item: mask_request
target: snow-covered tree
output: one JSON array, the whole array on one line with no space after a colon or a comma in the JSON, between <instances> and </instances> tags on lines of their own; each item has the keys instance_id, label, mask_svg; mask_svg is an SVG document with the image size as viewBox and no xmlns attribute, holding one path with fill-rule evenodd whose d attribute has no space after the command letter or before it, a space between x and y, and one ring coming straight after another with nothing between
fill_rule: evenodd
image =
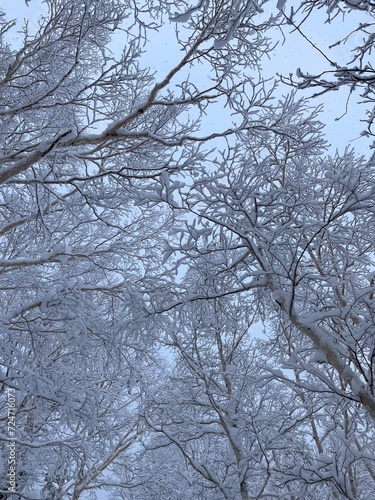
<instances>
[{"instance_id":1,"label":"snow-covered tree","mask_svg":"<svg viewBox=\"0 0 375 500\"><path fill-rule=\"evenodd\" d=\"M166 382L152 397L145 413L145 419L150 428L159 438L151 441L151 449L168 446L177 449L184 458L191 477L201 476L194 481L200 485L202 498L244 499L261 498L280 490L281 486L276 487L276 470L279 465L276 458L284 448L294 455L302 454L305 444L301 436L287 434L290 427L282 425L291 392L280 384L262 384L260 375L264 361L257 352L251 337L251 330L255 315L252 302L236 297L224 298L194 302L182 308L171 317L172 321L165 329L166 335L165 342L175 357L175 365ZM199 274L198 269L187 272L186 284L195 292L209 291L214 294L223 290L223 283L213 278L215 266L220 263L218 258L208 259Z\"/></svg>"},{"instance_id":2,"label":"snow-covered tree","mask_svg":"<svg viewBox=\"0 0 375 500\"><path fill-rule=\"evenodd\" d=\"M374 488L372 466L374 403L374 309L373 253L374 196L375 192L373 164L356 158L352 151L332 157L326 155L320 124L314 110L311 114L292 99L287 99L258 117L264 128L244 132L230 152L201 170L186 189L179 187L175 205L186 214L185 225L181 224L178 239L165 245L167 256L174 254L179 258L170 265L196 269L198 260L217 258L204 287L197 291L187 283L178 283L173 294L169 293L167 309L202 300L220 300L226 296L243 296L273 332L268 343L268 356L275 364L267 364L271 380L279 380L296 391L295 414L302 405L311 409L311 418L302 417L320 458L293 457L293 468L287 459L280 467L290 480L318 486L328 481L333 484L335 494L355 498L364 479ZM220 277L220 287L213 289L209 284ZM299 421L291 412L289 425Z\"/></svg>"},{"instance_id":3,"label":"snow-covered tree","mask_svg":"<svg viewBox=\"0 0 375 500\"><path fill-rule=\"evenodd\" d=\"M167 446L172 447L176 462L170 466L171 478L184 477L182 495L233 498L284 494L291 498L335 495L360 499L360 483L373 492L374 351L374 161L358 158L352 150L328 157L318 113L292 95L276 99L275 83L261 78L261 59L275 48L268 30L291 20L283 15L284 2L266 12L266 2L214 0L195 3L145 0L144 4L123 0L45 0L39 21L20 26L0 14L0 333L2 452L6 459L6 398L9 387L17 392L17 489L23 495L38 484L43 498L75 498L104 487L124 498L174 494L159 466ZM356 53L352 68L335 68L333 89L352 80L371 98L371 66L366 60L374 42L367 22L359 30L368 35ZM175 57L165 73L154 73L145 63L144 51L168 24L168 49ZM250 316L264 323L270 337L262 343L250 343ZM350 8L371 17L374 6L348 0L342 5L331 1L331 11ZM172 373L161 365L166 342L180 361ZM303 85L323 85L321 77L303 77ZM305 1L302 9L319 9L321 1ZM284 424L272 426L277 417Z\"/></svg>"},{"instance_id":4,"label":"snow-covered tree","mask_svg":"<svg viewBox=\"0 0 375 500\"><path fill-rule=\"evenodd\" d=\"M144 473L144 464L149 456L160 486L169 484L168 476L176 465L176 453L185 459L185 465L177 468L186 480L180 479L179 485L187 498L197 495L195 488L199 483L202 498L268 498L272 497L301 498L364 498L375 490L373 466L374 448L373 425L359 405L343 395L346 386L345 381L337 382L337 377L325 358L324 354L295 329L292 323L279 314L279 307L261 309L251 290L233 291L224 268L232 258L213 246L200 257L195 258L183 284L190 290L191 297L202 297L176 307L164 325L165 342L175 357L174 367L146 405L145 418L153 436L144 441L144 459L135 475L135 484L142 484L141 489L135 487L133 495L125 498L135 498L149 486L140 481L152 472ZM252 335L259 314L268 310L268 340L253 340ZM172 447L171 462L163 451L163 467L157 458L161 450ZM182 493L176 491L177 498L185 498ZM175 470L172 475L176 481Z\"/></svg>"},{"instance_id":5,"label":"snow-covered tree","mask_svg":"<svg viewBox=\"0 0 375 500\"><path fill-rule=\"evenodd\" d=\"M367 119L361 119L367 124L361 134L370 137L374 137L375 103L374 83L375 79L375 71L372 60L375 41L374 35L375 19L375 3L370 0L345 0L341 1L333 0L305 0L296 5L286 2L283 14L287 27L297 30L301 36L301 40L307 40L321 56L320 60L325 60L325 68L319 72L310 68L307 62L300 68L293 68L297 77L283 74L282 79L297 88L302 89L312 90L314 95L320 95L343 89L343 98L346 102L343 107L343 113L347 112L349 107L360 103L365 105ZM309 22L311 17L315 16L320 10L319 22L326 22L330 27L331 42L328 46L319 39L316 35L314 23ZM343 48L342 52L337 52L337 48Z\"/></svg>"},{"instance_id":6,"label":"snow-covered tree","mask_svg":"<svg viewBox=\"0 0 375 500\"><path fill-rule=\"evenodd\" d=\"M345 384L345 392L327 381L327 387L363 405L371 415L375 417L375 402L373 394L373 345L372 334L374 319L372 311L373 291L372 265L373 261L374 185L373 163L357 159L351 151L334 157L324 156L324 146L315 112L310 115L290 98L258 117L265 130L244 131L240 143L215 161L216 169L202 167L202 175L192 180L188 190L179 187L180 208L197 218L180 229L182 245L167 244L165 251L183 254L177 264L194 266L192 262L198 255L226 251L226 258L215 270L226 277L226 286L220 293L205 292L208 297L252 291L265 317L276 308L281 319L287 318L295 330L315 346ZM196 300L201 294L177 292L175 304L182 300Z\"/></svg>"},{"instance_id":7,"label":"snow-covered tree","mask_svg":"<svg viewBox=\"0 0 375 500\"><path fill-rule=\"evenodd\" d=\"M23 493L39 483L47 496L79 498L83 491L109 485L108 469L140 437L139 415L142 404L142 389L156 359L151 353L155 338L149 306L165 285L164 269L160 268L162 239L174 220L169 209L142 206L142 191L157 177L167 186L170 173L191 170L206 157L202 147L213 134L199 134L199 119L219 100L224 107L240 89L234 79L246 66L255 68L258 56L268 49L264 20L251 21L258 11L257 4L242 5L240 10L219 1L190 16L190 31L177 31L173 41L180 58L159 81L142 62L142 51L150 33L160 26L165 16L182 21L173 9L185 10L185 2L173 4L148 2L141 8L128 1L46 0L38 20L20 26L0 13L0 143L0 222L1 367L2 439L6 439L6 388L17 390L17 416L18 490ZM185 71L199 68L202 62L213 77L198 85ZM236 31L244 39L235 57L228 45ZM233 134L231 121L215 129L218 136ZM251 81L249 74L243 78L243 86Z\"/></svg>"}]
</instances>

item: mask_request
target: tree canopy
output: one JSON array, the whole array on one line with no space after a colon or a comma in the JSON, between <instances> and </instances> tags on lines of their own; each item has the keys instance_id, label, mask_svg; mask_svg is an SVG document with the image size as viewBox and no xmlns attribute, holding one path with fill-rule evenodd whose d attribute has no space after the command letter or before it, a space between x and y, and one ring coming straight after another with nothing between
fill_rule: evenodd
<instances>
[{"instance_id":1,"label":"tree canopy","mask_svg":"<svg viewBox=\"0 0 375 500\"><path fill-rule=\"evenodd\" d=\"M63 499L95 498L144 499L369 499L375 495L375 299L374 245L375 223L375 161L370 148L365 156L360 145L374 137L374 72L372 61L375 4L370 1L306 0L298 4L257 0L144 1L114 0L30 0L24 8L25 20L14 20L6 9L0 12L0 407L2 468L0 499L16 492L18 498ZM306 66L266 79L262 67L292 30L322 55L327 68L316 74ZM319 95L330 95L343 88L346 108L362 105L356 116L364 123L362 138L348 145L327 136ZM316 14L328 32L338 32L337 41L330 46L314 42L308 28ZM163 40L167 71L154 71L146 62L158 39ZM330 55L331 48L350 44L351 60L343 62ZM15 446L14 490L10 481L9 443Z\"/></svg>"}]
</instances>

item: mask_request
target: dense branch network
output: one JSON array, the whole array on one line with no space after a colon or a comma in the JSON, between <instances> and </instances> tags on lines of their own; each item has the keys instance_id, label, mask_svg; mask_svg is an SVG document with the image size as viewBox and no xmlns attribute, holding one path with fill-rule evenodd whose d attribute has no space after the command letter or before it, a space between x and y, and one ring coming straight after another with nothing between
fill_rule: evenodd
<instances>
[{"instance_id":1,"label":"dense branch network","mask_svg":"<svg viewBox=\"0 0 375 500\"><path fill-rule=\"evenodd\" d=\"M38 487L40 499L79 498L105 487L113 498L137 500L168 498L240 499L261 498L365 498L359 491L374 492L375 344L373 249L375 184L373 161L357 158L352 150L329 157L317 108L300 101L296 92L280 98L275 81L263 81L260 62L277 44L267 36L287 20L304 32L297 20L301 12L307 16L327 2L305 1L298 12L284 16L275 5L275 14L267 15L267 2L239 0L167 1L138 3L115 0L47 0L37 25L26 23L14 49L10 40L18 25L0 16L0 353L1 454L6 464L6 399L9 388L17 392L18 493L28 499ZM372 102L373 78L369 55L373 47L372 22L357 27L364 39L348 69L338 65L319 76L300 72L297 88L314 87L327 91L349 84L351 91L361 85L365 98ZM153 32L167 28L170 46L180 55L161 78L143 65L142 52ZM365 16L373 16L372 3L328 2L329 16L354 8ZM7 493L7 484L0 481L0 496ZM205 117L213 117L209 128Z\"/></svg>"}]
</instances>

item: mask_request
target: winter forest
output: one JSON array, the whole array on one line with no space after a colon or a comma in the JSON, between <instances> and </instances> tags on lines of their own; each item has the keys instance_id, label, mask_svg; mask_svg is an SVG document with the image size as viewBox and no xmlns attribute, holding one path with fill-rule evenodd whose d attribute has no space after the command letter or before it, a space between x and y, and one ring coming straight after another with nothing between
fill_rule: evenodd
<instances>
[{"instance_id":1,"label":"winter forest","mask_svg":"<svg viewBox=\"0 0 375 500\"><path fill-rule=\"evenodd\" d=\"M0 5L0 499L228 500L273 499L298 500L375 499L375 157L371 148L375 133L375 70L372 64L375 41L375 1L369 0L31 0L13 2L23 11L17 19ZM292 49L287 55L290 66L272 71L275 51L293 37L319 59L319 70L307 54L299 68ZM326 112L335 100L338 104L336 115Z\"/></svg>"}]
</instances>

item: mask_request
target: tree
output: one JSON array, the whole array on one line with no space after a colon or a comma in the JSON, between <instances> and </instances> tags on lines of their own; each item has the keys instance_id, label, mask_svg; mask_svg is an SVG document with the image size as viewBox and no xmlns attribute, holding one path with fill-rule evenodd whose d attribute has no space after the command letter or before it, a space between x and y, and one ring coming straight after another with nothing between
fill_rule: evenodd
<instances>
[{"instance_id":1,"label":"tree","mask_svg":"<svg viewBox=\"0 0 375 500\"><path fill-rule=\"evenodd\" d=\"M369 137L374 137L373 127L375 115L374 98L374 90L375 72L371 59L371 54L374 48L374 27L375 5L373 1L358 1L346 0L339 2L335 0L327 2L320 0L304 0L297 9L285 9L284 16L287 24L291 25L320 52L326 60L327 68L318 74L313 74L309 68L296 69L297 80L283 75L282 80L300 89L314 89L314 95L319 95L329 92L336 91L342 88L347 89L346 112L348 109L350 100L361 98L359 102L366 104L367 124L362 134ZM313 41L313 31L305 26L305 21L319 9L327 9L326 22L336 26L339 20L350 20L349 26L344 28L344 33L339 39L327 47L321 48L318 40ZM346 46L350 48L350 60L341 61L335 53L331 54L332 50L340 46ZM343 32L341 26L339 32Z\"/></svg>"},{"instance_id":2,"label":"tree","mask_svg":"<svg viewBox=\"0 0 375 500\"><path fill-rule=\"evenodd\" d=\"M200 117L217 99L229 104L232 92L240 92L232 79L243 66L253 64L260 52L267 50L268 42L263 33L266 24L249 23L258 7L244 5L233 24L230 17L234 11L224 1L212 5L207 16L190 19L193 36L187 43L178 38L183 54L178 64L158 83L141 63L142 47L149 30L155 29L170 6L161 4L155 11L149 1L151 16L125 2L48 0L36 30L25 23L18 49L8 44L16 24L1 16L0 90L1 94L1 236L2 372L2 410L6 412L6 388L17 389L18 491L23 494L44 480L44 495L78 498L85 489L119 485L104 475L114 461L130 449L140 432L138 414L142 404L142 383L154 362L150 352L156 340L150 322L148 304L164 289L158 249L173 220L167 209L142 207L142 192L155 177L168 185L168 176L174 171L188 170L206 157L201 147L211 136L195 137ZM202 61L212 69L216 80L200 88L183 78L183 70ZM236 58L223 65L221 57L232 53L224 46L236 29L245 38ZM116 59L108 46L118 33L125 37L123 50ZM231 128L225 126L216 132L219 137L234 134ZM185 121L187 112L196 118ZM180 83L170 83L181 74Z\"/></svg>"},{"instance_id":3,"label":"tree","mask_svg":"<svg viewBox=\"0 0 375 500\"><path fill-rule=\"evenodd\" d=\"M304 441L288 434L288 428L282 429L274 425L285 413L288 391L273 384L258 384L264 360L257 359L255 348L249 338L256 310L245 300L238 301L236 297L200 301L182 308L173 316L170 326L166 326L166 343L176 356L175 366L165 387L161 386L151 400L145 414L146 422L158 437L152 441L152 448L169 446L177 449L186 461L191 477L198 476L195 481L202 489L201 498L249 499L266 497L281 490L275 486L275 456L279 455L279 451L287 447L290 453L301 454ZM195 292L209 288L213 294L224 288L219 279L213 279L213 268L219 264L220 259L217 254L213 259L208 258L187 273L186 283Z\"/></svg>"},{"instance_id":4,"label":"tree","mask_svg":"<svg viewBox=\"0 0 375 500\"><path fill-rule=\"evenodd\" d=\"M307 117L297 103L288 99L267 116L266 111L261 118L265 130L245 132L241 144L231 150L229 155L218 161L215 174L202 168L202 177L194 180L186 193L180 187L179 196L183 201L179 207L202 221L202 230L195 230L195 221L180 229L184 243L178 247L178 251L185 256L184 265L197 255L227 250L231 256L217 270L228 277L225 294L254 290L255 297L261 297L264 305L279 309L281 318L287 318L298 332L311 341L326 357L328 362L345 382L349 398L361 402L371 415L375 415L372 381L372 357L373 347L370 333L373 323L371 308L373 289L371 270L372 254L373 195L373 165L356 159L349 150L344 156L322 158L323 143L315 113ZM177 249L169 245L167 252Z\"/></svg>"},{"instance_id":5,"label":"tree","mask_svg":"<svg viewBox=\"0 0 375 500\"><path fill-rule=\"evenodd\" d=\"M202 1L192 7L185 2L145 2L144 9L119 0L47 0L36 31L25 23L18 49L9 43L16 24L0 16L1 167L0 172L0 262L2 423L6 423L6 389L17 390L18 491L24 496L38 483L44 491L41 496L78 499L84 492L104 488L123 496L174 491L167 480L159 490L148 475L140 475L135 462L138 458L153 471L163 455L160 446L174 444L175 464L172 477L184 477L192 494L209 495L210 488L226 497L260 495L262 488L282 488L286 495L358 495L360 480L372 487L374 395L373 390L373 237L374 163L356 158L354 151L327 157L318 113L292 95L276 101L274 82L264 82L260 73L260 58L275 46L266 33L283 22L283 14L269 15L262 11L265 2ZM160 80L143 66L142 51L151 33L161 27L167 15L175 26L174 44L181 53L179 61ZM248 334L238 337L247 318L232 319L229 303L238 305L239 314L247 314L240 304L244 296L253 314L271 331L269 343L249 349ZM163 372L160 350L167 333L184 364L172 375ZM205 432L190 450L187 444L203 414L193 412L196 400L204 401L204 415L215 416L215 433ZM237 414L227 415L234 393L238 394L238 412L246 424L243 445L232 440ZM235 351L241 373L233 377L223 366L219 344ZM184 395L182 423L192 422L188 430L175 423L182 409L174 405L163 415L163 401L169 401L178 389ZM226 108L230 112L205 133L204 116ZM255 407L266 424L256 432L258 443L252 446ZM272 431L271 415L297 422ZM296 406L284 407L278 394L298 394ZM274 366L268 366L264 358L271 345L278 346ZM246 449L265 449L261 459L249 460ZM299 460L290 462L286 434ZM112 42L116 37L126 41L116 55ZM225 460L221 464L211 445L221 448ZM262 375L255 381L256 361L261 359ZM206 278L197 285L189 278L195 273ZM311 407L316 403L327 408L326 416ZM308 429L311 443L301 440L302 429ZM207 323L206 312L216 319L214 328ZM372 43L371 36L362 47L366 55ZM261 382L272 401L262 399ZM253 396L255 406L249 401L241 382ZM173 322L180 326L179 336L173 337ZM195 77L203 68L211 79ZM252 485L248 469L259 475ZM343 477L335 471L339 464L345 466ZM210 364L215 363L219 374L213 376ZM338 447L339 425L345 430ZM227 337L241 339L236 348ZM193 315L203 316L198 329ZM337 423L333 430L328 425L334 415ZM212 396L212 384L222 392ZM198 355L203 363L197 372ZM337 404L343 413L336 418ZM190 394L195 385L200 394ZM208 470L200 468L205 458ZM199 477L199 487L190 486ZM3 444L10 437L2 433Z\"/></svg>"},{"instance_id":6,"label":"tree","mask_svg":"<svg viewBox=\"0 0 375 500\"><path fill-rule=\"evenodd\" d=\"M276 311L272 319L273 333L268 340L251 341L252 324L259 310L251 292L243 291L240 298L237 291L225 297L195 301L178 307L169 325L165 323L166 343L177 356L174 366L166 381L150 398L145 417L152 436L145 443L145 462L150 455L158 485L175 484L170 475L176 464L176 451L186 459L186 465L181 465L181 458L177 461L182 479L177 480L181 488L174 494L180 498L190 497L207 498L285 498L367 498L374 489L374 473L371 463L374 451L373 428L358 405L346 400L334 389L335 373L323 364L324 356L294 330L292 324L281 323ZM230 289L223 272L217 273L223 263L228 264L229 257L221 250L212 250L196 260L187 274L186 284L192 294L218 295ZM191 483L185 479L198 475L193 484L200 486L201 492L191 491ZM140 484L140 477L145 477L142 461L134 484ZM171 460L162 450L171 446ZM154 460L159 452L163 453L163 461ZM154 491L156 486L153 482L148 491ZM369 425L364 435L363 425ZM134 494L124 498L139 498ZM163 493L157 489L156 498Z\"/></svg>"},{"instance_id":7,"label":"tree","mask_svg":"<svg viewBox=\"0 0 375 500\"><path fill-rule=\"evenodd\" d=\"M352 151L331 157L325 155L321 127L314 110L308 118L307 111L292 99L288 99L259 118L265 129L244 132L241 143L216 161L216 169L202 165L201 173L184 186L176 188L174 207L186 215L175 241L166 243L166 256L178 255L172 266L194 269L198 260L218 257L203 287L197 291L190 284L178 282L173 294L171 287L159 310L168 310L204 300L216 300L240 294L246 296L260 316L272 320L274 335L267 350L268 356L283 369L293 370L294 377L290 378L282 371L269 367L271 381L276 379L295 389L298 400L313 412L304 414L301 421L317 445L310 458L305 448L304 458L290 462L284 458L281 462L281 484L298 481L299 494L307 494L324 484L330 484L327 499L332 494L354 498L359 495L360 481L365 481L372 492L374 475L368 450L373 450L373 421L374 409L373 376L373 293L372 252L374 180L373 164L356 159ZM291 414L298 414L299 402L289 415L292 422L301 422ZM220 278L220 287L213 289L210 284ZM204 339L204 333L195 336ZM155 405L161 411L162 405Z\"/></svg>"}]
</instances>

